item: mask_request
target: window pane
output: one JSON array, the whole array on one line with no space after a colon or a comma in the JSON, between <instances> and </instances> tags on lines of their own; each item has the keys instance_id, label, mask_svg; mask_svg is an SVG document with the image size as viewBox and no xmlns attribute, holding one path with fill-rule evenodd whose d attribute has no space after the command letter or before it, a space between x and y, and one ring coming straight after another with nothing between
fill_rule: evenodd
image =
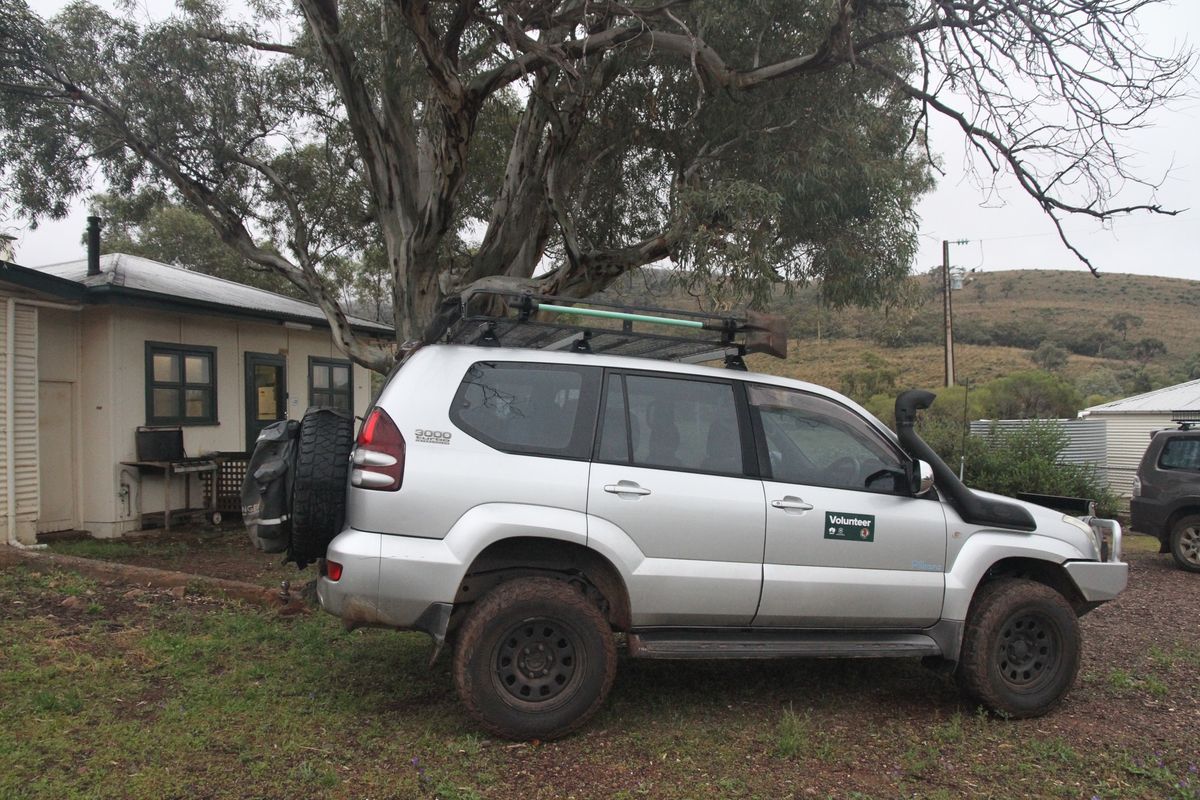
<instances>
[{"instance_id":1,"label":"window pane","mask_svg":"<svg viewBox=\"0 0 1200 800\"><path fill-rule=\"evenodd\" d=\"M171 388L153 388L152 393L152 409L154 418L178 418L179 412L180 390Z\"/></svg>"},{"instance_id":2,"label":"window pane","mask_svg":"<svg viewBox=\"0 0 1200 800\"><path fill-rule=\"evenodd\" d=\"M332 383L335 388L342 390L348 389L349 383L349 369L345 366L332 366Z\"/></svg>"},{"instance_id":3,"label":"window pane","mask_svg":"<svg viewBox=\"0 0 1200 800\"><path fill-rule=\"evenodd\" d=\"M329 379L330 366L322 364L313 364L313 388L318 389L324 389L328 388L330 384Z\"/></svg>"},{"instance_id":4,"label":"window pane","mask_svg":"<svg viewBox=\"0 0 1200 800\"><path fill-rule=\"evenodd\" d=\"M577 411L584 386L583 369L550 367L545 365L480 363L472 366L464 377L451 412L454 420L470 433L494 446L554 454L568 454L575 432ZM588 441L581 446L589 447L593 419L588 419ZM595 399L592 395L590 415L595 413Z\"/></svg>"},{"instance_id":5,"label":"window pane","mask_svg":"<svg viewBox=\"0 0 1200 800\"><path fill-rule=\"evenodd\" d=\"M256 419L260 421L273 421L278 419L278 401L277 390L274 385L259 385L256 389L256 404L255 411Z\"/></svg>"},{"instance_id":6,"label":"window pane","mask_svg":"<svg viewBox=\"0 0 1200 800\"><path fill-rule=\"evenodd\" d=\"M178 354L162 353L154 353L152 357L153 365L153 381L158 382L180 382L179 358Z\"/></svg>"},{"instance_id":7,"label":"window pane","mask_svg":"<svg viewBox=\"0 0 1200 800\"><path fill-rule=\"evenodd\" d=\"M1200 439L1172 439L1166 443L1160 461L1162 467L1172 469L1195 469L1200 470Z\"/></svg>"},{"instance_id":8,"label":"window pane","mask_svg":"<svg viewBox=\"0 0 1200 800\"><path fill-rule=\"evenodd\" d=\"M206 355L186 355L184 359L185 367L185 379L187 383L194 384L207 384L211 383L210 371L210 358Z\"/></svg>"},{"instance_id":9,"label":"window pane","mask_svg":"<svg viewBox=\"0 0 1200 800\"><path fill-rule=\"evenodd\" d=\"M885 492L896 491L903 481L903 465L896 453L869 427L867 422L844 407L822 398L783 388L755 386L750 388L750 403L757 411L767 445L772 475L775 481Z\"/></svg>"},{"instance_id":10,"label":"window pane","mask_svg":"<svg viewBox=\"0 0 1200 800\"><path fill-rule=\"evenodd\" d=\"M742 459L733 389L728 384L654 377L627 376L630 428L634 448L633 461L640 465L679 468L731 474L742 474Z\"/></svg>"},{"instance_id":11,"label":"window pane","mask_svg":"<svg viewBox=\"0 0 1200 800\"><path fill-rule=\"evenodd\" d=\"M611 376L609 381L598 457L600 461L627 463L629 459L624 396L622 376Z\"/></svg>"},{"instance_id":12,"label":"window pane","mask_svg":"<svg viewBox=\"0 0 1200 800\"><path fill-rule=\"evenodd\" d=\"M185 393L185 417L193 419L208 419L211 415L211 389L187 389Z\"/></svg>"}]
</instances>

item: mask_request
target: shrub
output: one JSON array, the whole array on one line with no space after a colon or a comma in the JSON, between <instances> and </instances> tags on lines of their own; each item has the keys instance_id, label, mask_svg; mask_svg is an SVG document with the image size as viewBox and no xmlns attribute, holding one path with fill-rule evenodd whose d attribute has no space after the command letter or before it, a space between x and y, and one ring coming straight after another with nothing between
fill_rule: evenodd
<instances>
[{"instance_id":1,"label":"shrub","mask_svg":"<svg viewBox=\"0 0 1200 800\"><path fill-rule=\"evenodd\" d=\"M1009 496L1022 492L1089 498L1096 501L1100 516L1111 516L1117 512L1117 497L1099 477L1094 466L1064 463L1059 459L1069 440L1061 427L1051 422L1034 420L1021 429L1002 431L995 428L986 436L969 436L964 481L974 488Z\"/></svg>"},{"instance_id":2,"label":"shrub","mask_svg":"<svg viewBox=\"0 0 1200 800\"><path fill-rule=\"evenodd\" d=\"M1023 419L1073 417L1080 408L1081 398L1073 385L1061 377L1044 372L1032 370L1012 374L987 384L989 399L986 416L996 419Z\"/></svg>"},{"instance_id":3,"label":"shrub","mask_svg":"<svg viewBox=\"0 0 1200 800\"><path fill-rule=\"evenodd\" d=\"M1049 341L1044 341L1034 352L1031 357L1034 363L1041 368L1048 371L1056 371L1066 366L1068 362L1068 354L1066 350Z\"/></svg>"}]
</instances>

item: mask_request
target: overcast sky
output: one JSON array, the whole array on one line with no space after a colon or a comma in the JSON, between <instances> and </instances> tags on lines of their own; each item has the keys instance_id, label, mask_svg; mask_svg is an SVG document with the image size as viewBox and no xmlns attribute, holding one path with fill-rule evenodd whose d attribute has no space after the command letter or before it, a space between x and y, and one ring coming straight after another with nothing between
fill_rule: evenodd
<instances>
[{"instance_id":1,"label":"overcast sky","mask_svg":"<svg viewBox=\"0 0 1200 800\"><path fill-rule=\"evenodd\" d=\"M1152 198L1141 187L1119 198L1121 205L1151 201L1182 212L1173 217L1139 214L1101 225L1089 219L1068 219L1066 230L1101 272L1132 273L1200 279L1200 96L1178 102L1154 115L1155 129L1142 132L1130 144L1138 154L1136 165L1139 175L1164 181ZM1084 266L1060 243L1051 221L1008 178L1000 180L996 191L983 187L965 171L963 139L954 124L934 119L932 147L942 158L946 172L935 190L919 203L921 247L914 270L922 271L941 263L941 239L970 241L952 247L952 264L970 269L993 270L1024 268L1084 270ZM36 230L8 230L18 236L17 257L19 263L34 266L84 257L80 240L87 212L80 201L66 220L44 223ZM1166 52L1187 43L1200 45L1200 1L1179 0L1143 16L1142 28L1153 51ZM61 0L32 0L31 7L42 16L53 15L66 3ZM172 7L170 0L141 0L157 16ZM1193 78L1188 89L1197 93L1198 84Z\"/></svg>"}]
</instances>

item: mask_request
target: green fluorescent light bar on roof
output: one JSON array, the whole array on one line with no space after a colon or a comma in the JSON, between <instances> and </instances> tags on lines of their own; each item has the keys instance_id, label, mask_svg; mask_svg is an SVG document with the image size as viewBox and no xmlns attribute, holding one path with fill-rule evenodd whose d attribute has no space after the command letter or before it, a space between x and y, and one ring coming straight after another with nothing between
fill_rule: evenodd
<instances>
[{"instance_id":1,"label":"green fluorescent light bar on roof","mask_svg":"<svg viewBox=\"0 0 1200 800\"><path fill-rule=\"evenodd\" d=\"M540 310L550 311L581 316L668 325L673 326L700 329L705 327L703 322L690 320L684 320L625 312L618 312L599 309L579 308L543 303L539 303L537 307Z\"/></svg>"}]
</instances>

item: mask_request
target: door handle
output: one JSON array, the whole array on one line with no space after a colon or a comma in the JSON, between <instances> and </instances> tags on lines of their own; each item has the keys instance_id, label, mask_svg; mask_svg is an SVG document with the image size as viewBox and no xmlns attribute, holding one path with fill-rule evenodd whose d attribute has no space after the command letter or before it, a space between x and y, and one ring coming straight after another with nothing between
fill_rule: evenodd
<instances>
[{"instance_id":1,"label":"door handle","mask_svg":"<svg viewBox=\"0 0 1200 800\"><path fill-rule=\"evenodd\" d=\"M771 501L771 507L788 510L801 510L806 511L814 508L813 504L809 504L798 498L789 496L782 499L778 499Z\"/></svg>"},{"instance_id":2,"label":"door handle","mask_svg":"<svg viewBox=\"0 0 1200 800\"><path fill-rule=\"evenodd\" d=\"M642 496L651 494L650 490L639 486L636 482L628 481L620 481L616 484L608 484L603 487L605 492L621 495L624 494L629 494Z\"/></svg>"}]
</instances>

